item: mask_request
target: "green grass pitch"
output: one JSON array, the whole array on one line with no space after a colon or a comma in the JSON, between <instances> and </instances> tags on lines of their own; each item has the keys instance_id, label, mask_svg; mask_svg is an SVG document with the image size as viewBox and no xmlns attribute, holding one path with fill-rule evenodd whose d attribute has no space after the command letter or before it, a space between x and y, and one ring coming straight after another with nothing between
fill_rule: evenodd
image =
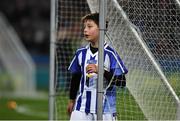
<instances>
[{"instance_id":1,"label":"green grass pitch","mask_svg":"<svg viewBox=\"0 0 180 121\"><path fill-rule=\"evenodd\" d=\"M118 99L116 100L120 100L122 101L117 101L117 106L118 120L146 120L146 119L143 113L135 101L135 100L128 90L129 89L120 89L119 93L117 95ZM67 110L68 98L68 94L67 92L59 91L60 95L56 97L56 107L55 105L56 111L56 119L61 120L68 120L69 118L69 117L66 111Z\"/></svg>"},{"instance_id":2,"label":"green grass pitch","mask_svg":"<svg viewBox=\"0 0 180 121\"><path fill-rule=\"evenodd\" d=\"M8 98L0 97L0 120L47 120L48 118L48 98L46 99L38 99L20 98ZM12 102L16 102L16 104L15 108L11 107L10 104Z\"/></svg>"}]
</instances>

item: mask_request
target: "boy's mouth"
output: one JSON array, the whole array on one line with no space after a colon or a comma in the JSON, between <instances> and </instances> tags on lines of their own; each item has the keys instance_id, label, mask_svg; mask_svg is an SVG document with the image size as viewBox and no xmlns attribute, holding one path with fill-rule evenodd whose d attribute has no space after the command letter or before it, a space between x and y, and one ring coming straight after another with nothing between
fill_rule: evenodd
<instances>
[{"instance_id":1,"label":"boy's mouth","mask_svg":"<svg viewBox=\"0 0 180 121\"><path fill-rule=\"evenodd\" d=\"M85 38L88 38L90 36L88 35L84 35Z\"/></svg>"}]
</instances>

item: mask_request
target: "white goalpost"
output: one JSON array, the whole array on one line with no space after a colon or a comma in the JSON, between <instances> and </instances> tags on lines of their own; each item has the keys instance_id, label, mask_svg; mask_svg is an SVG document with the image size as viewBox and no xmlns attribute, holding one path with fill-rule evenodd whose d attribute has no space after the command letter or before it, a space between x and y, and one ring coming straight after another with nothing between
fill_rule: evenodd
<instances>
[{"instance_id":1,"label":"white goalpost","mask_svg":"<svg viewBox=\"0 0 180 121\"><path fill-rule=\"evenodd\" d=\"M10 96L29 97L35 97L37 92L35 79L36 68L35 64L30 55L26 49L21 42L19 37L16 32L2 13L0 13L0 62L1 63L0 70L2 69L4 70L2 72L0 71L0 96ZM8 75L9 76L5 78L7 79L3 79L4 75Z\"/></svg>"},{"instance_id":2,"label":"white goalpost","mask_svg":"<svg viewBox=\"0 0 180 121\"><path fill-rule=\"evenodd\" d=\"M153 0L149 1L141 0L107 0L106 18L108 21L108 27L105 39L118 53L128 69L128 73L126 76L127 84L127 88L119 88L117 92L117 116L118 120L180 120L180 74L180 33L179 35L180 27L180 7L179 0ZM52 42L54 51L54 59L52 58L54 68L50 75L55 77L50 79L55 83L51 87L52 96L54 100L54 104L50 106L54 112L52 117L56 119L66 120L70 118L66 113L66 109L68 101L69 90L69 86L71 75L67 70L74 53L76 49L82 46L83 41L81 17L90 12L99 12L99 0L56 0L55 8L54 21L50 24L56 25L52 34L55 35L54 41Z\"/></svg>"}]
</instances>

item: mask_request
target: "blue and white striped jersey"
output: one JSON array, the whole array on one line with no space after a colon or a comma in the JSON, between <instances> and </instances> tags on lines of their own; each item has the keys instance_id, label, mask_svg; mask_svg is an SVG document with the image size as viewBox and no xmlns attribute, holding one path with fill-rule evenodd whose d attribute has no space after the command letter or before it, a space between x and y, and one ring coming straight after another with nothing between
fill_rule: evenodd
<instances>
[{"instance_id":1,"label":"blue and white striped jersey","mask_svg":"<svg viewBox=\"0 0 180 121\"><path fill-rule=\"evenodd\" d=\"M73 59L68 69L69 70L73 73L80 73L82 74L80 82L79 91L79 92L76 99L76 103L74 109L80 111L82 111L88 113L96 113L96 101L97 103L96 96L96 91L97 75L96 73L88 74L86 72L86 66L89 64L97 64L98 62L98 52L97 52L93 54L90 49L90 44L89 44L85 47L81 48L77 50ZM104 69L107 71L112 72L116 75L126 74L128 72L122 61L119 56L112 47L110 47L106 42L104 45ZM103 104L104 109L104 113L115 113L116 111L116 92L115 85L110 92L106 92L106 95L104 99L104 106ZM108 98L108 102L107 100Z\"/></svg>"}]
</instances>

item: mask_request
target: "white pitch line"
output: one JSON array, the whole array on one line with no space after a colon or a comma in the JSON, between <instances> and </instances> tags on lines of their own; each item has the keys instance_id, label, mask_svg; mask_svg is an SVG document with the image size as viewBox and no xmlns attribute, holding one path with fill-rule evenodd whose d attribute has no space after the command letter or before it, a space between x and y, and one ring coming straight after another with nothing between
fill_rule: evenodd
<instances>
[{"instance_id":1,"label":"white pitch line","mask_svg":"<svg viewBox=\"0 0 180 121\"><path fill-rule=\"evenodd\" d=\"M37 116L44 117L49 117L47 116L48 114L48 113L40 111L34 110L25 105L20 105L19 107L19 104L15 110L19 113L20 113L31 116Z\"/></svg>"}]
</instances>

